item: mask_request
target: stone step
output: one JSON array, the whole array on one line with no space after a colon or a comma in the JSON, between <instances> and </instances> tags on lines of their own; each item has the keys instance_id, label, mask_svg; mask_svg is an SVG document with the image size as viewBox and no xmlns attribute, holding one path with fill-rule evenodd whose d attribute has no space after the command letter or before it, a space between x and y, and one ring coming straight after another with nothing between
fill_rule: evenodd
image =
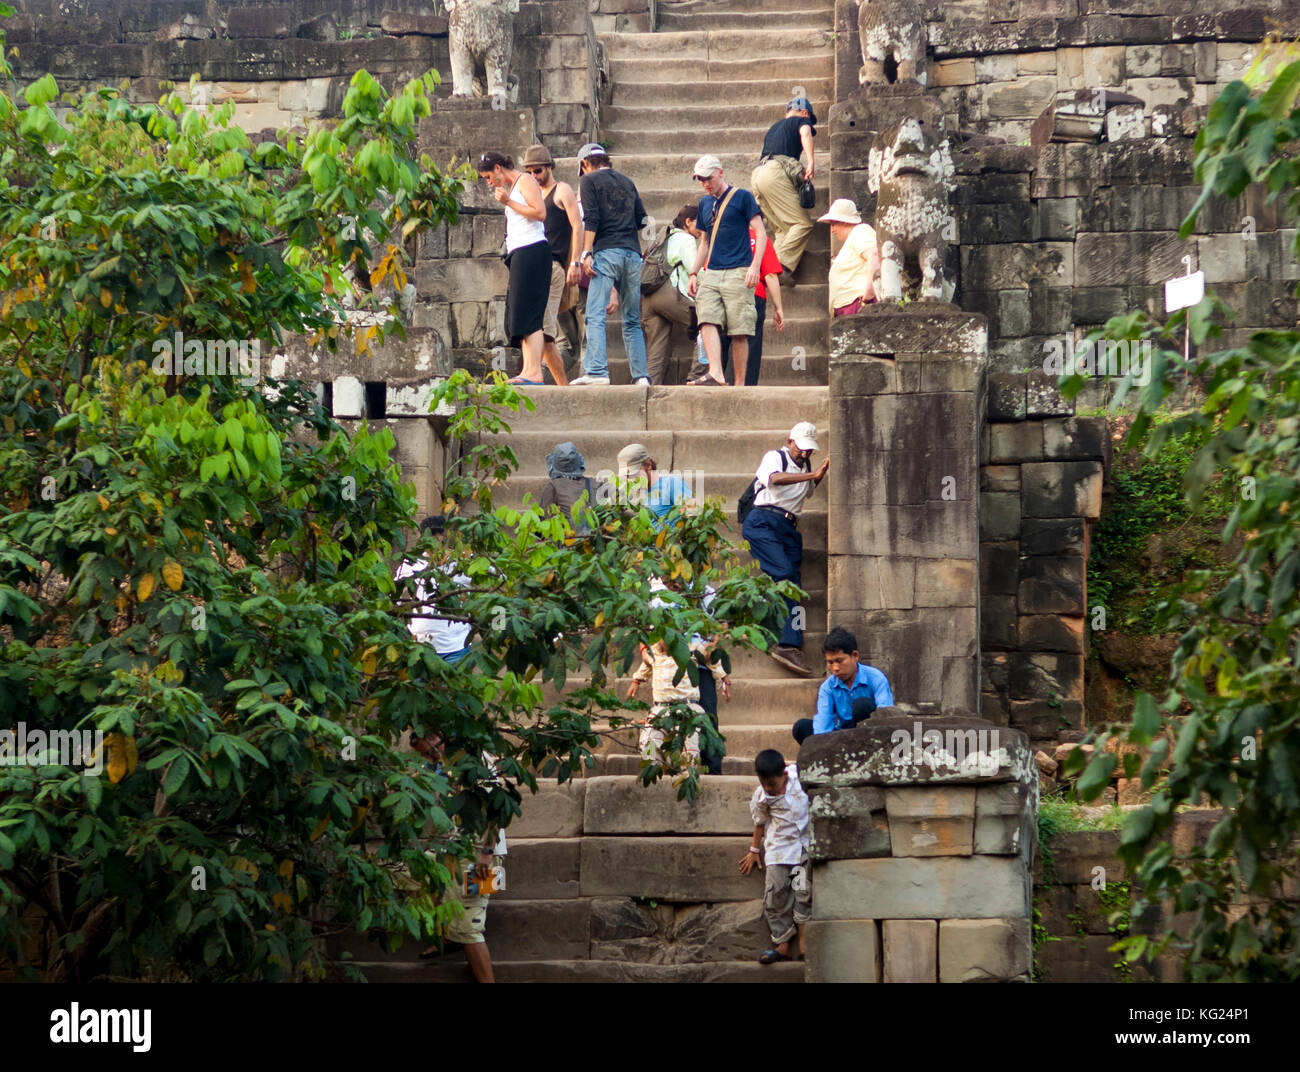
<instances>
[{"instance_id":1,"label":"stone step","mask_svg":"<svg viewBox=\"0 0 1300 1072\"><path fill-rule=\"evenodd\" d=\"M631 439L626 431L590 431L573 429L569 438L585 457L588 475L605 469L617 470L617 453L630 442L642 442L662 470L690 470L702 472L706 481L712 473L735 473L739 463L753 462L755 469L765 452L782 446L790 428L777 429L706 431L643 431ZM546 476L546 455L552 451L557 441L555 431L516 430L507 436L520 461L519 476ZM824 510L825 498L819 489L808 499L804 514L811 515ZM821 454L835 449L824 423L819 428L818 440ZM548 391L603 391L611 388L594 386L578 388L547 388ZM683 387L675 389L722 393L723 389Z\"/></svg>"},{"instance_id":2,"label":"stone step","mask_svg":"<svg viewBox=\"0 0 1300 1072\"><path fill-rule=\"evenodd\" d=\"M793 758L797 748L791 735L792 724L799 718L812 717L813 710L795 711L788 719L748 725L728 726L725 722L724 704L720 704L720 733L725 739L725 756L743 759L748 764L762 750L772 748L782 752L788 760ZM601 746L596 750L598 754L609 756L624 756L638 761L631 770L617 773L633 773L639 769L638 728L634 726L611 730L604 727Z\"/></svg>"},{"instance_id":3,"label":"stone step","mask_svg":"<svg viewBox=\"0 0 1300 1072\"><path fill-rule=\"evenodd\" d=\"M673 15L710 12L729 14L752 12L787 13L794 0L659 0L657 8L660 21L667 14ZM817 12L830 16L834 9L834 0L797 0L797 7L805 12Z\"/></svg>"},{"instance_id":4,"label":"stone step","mask_svg":"<svg viewBox=\"0 0 1300 1072\"><path fill-rule=\"evenodd\" d=\"M829 26L824 29L807 27L764 29L711 29L701 32L675 31L649 34L633 33L607 33L598 35L610 59L628 56L671 57L678 59L739 61L742 66L764 59L782 60L788 79L791 73L801 73L806 58L822 55L833 63L834 44ZM756 78L765 77L765 72L754 71L747 77ZM790 57L800 57L799 64L791 62Z\"/></svg>"},{"instance_id":5,"label":"stone step","mask_svg":"<svg viewBox=\"0 0 1300 1072\"><path fill-rule=\"evenodd\" d=\"M755 476L753 472L715 474L709 470L698 474L692 471L689 482L695 495L705 497L722 496L728 506L728 511L734 514L734 504ZM550 480L545 476L539 474L531 476L514 476L506 486L494 491L494 502L498 506L522 507L525 495L531 495L535 504ZM601 470L589 470L588 474L594 478ZM811 508L807 513L810 518L814 512ZM684 481L688 477L683 473Z\"/></svg>"},{"instance_id":6,"label":"stone step","mask_svg":"<svg viewBox=\"0 0 1300 1072\"><path fill-rule=\"evenodd\" d=\"M611 103L620 107L662 107L684 105L696 105L708 100L740 101L771 106L777 118L781 118L785 106L790 101L795 84L787 78L777 81L766 79L704 80L700 77L679 79L674 76L666 79L656 70L645 70L626 62L627 72L617 67L611 71ZM820 119L823 113L819 106L830 101L833 91L833 77L819 76L805 78L797 84L802 85ZM642 74L649 76L645 81L636 81L635 77Z\"/></svg>"},{"instance_id":7,"label":"stone step","mask_svg":"<svg viewBox=\"0 0 1300 1072\"><path fill-rule=\"evenodd\" d=\"M705 152L722 153L750 152L755 156L751 166L756 166L767 126L741 126L723 128L682 130L680 138L674 138L673 148L698 150L701 154ZM602 123L602 130L616 146L652 145L663 139L662 111L644 103L630 105L621 99L618 104L606 110L606 114L618 111L618 122ZM781 119L784 100L771 114ZM824 106L824 102L814 101L814 107L820 111ZM825 177L819 171L814 181Z\"/></svg>"},{"instance_id":8,"label":"stone step","mask_svg":"<svg viewBox=\"0 0 1300 1072\"><path fill-rule=\"evenodd\" d=\"M501 983L739 983L800 983L804 981L804 964L797 962L761 965L754 961L731 961L691 964L651 964L612 959L608 960L577 960L493 961L494 978ZM462 955L433 961L409 963L354 962L369 981L376 983L466 983L472 978Z\"/></svg>"},{"instance_id":9,"label":"stone step","mask_svg":"<svg viewBox=\"0 0 1300 1072\"><path fill-rule=\"evenodd\" d=\"M761 82L793 91L796 86L802 85L807 88L818 80L834 81L834 54L829 51L800 54L796 60L790 55L739 57L679 58L674 51L610 53L606 48L611 84L619 82L677 84L700 86L721 82ZM818 110L819 120L827 118ZM662 40L662 35L655 35L655 40ZM828 93L821 99L829 99Z\"/></svg>"},{"instance_id":10,"label":"stone step","mask_svg":"<svg viewBox=\"0 0 1300 1072\"><path fill-rule=\"evenodd\" d=\"M815 350L825 353L828 348L828 319L825 315L796 317L786 310L786 319L782 330L778 331L773 321L773 313L769 304L769 309L765 318L764 337L764 351L783 349L788 355L796 345L803 347L806 353ZM606 316L607 356L622 356L622 352L616 353L612 348L615 343L622 343L622 317L620 311ZM783 311L786 294L783 290ZM826 300L824 292L821 300Z\"/></svg>"},{"instance_id":11,"label":"stone step","mask_svg":"<svg viewBox=\"0 0 1300 1072\"><path fill-rule=\"evenodd\" d=\"M823 386L790 388L778 393L759 388L736 388L704 397L699 389L684 387L638 387L628 386L597 389L565 388L530 393L536 409L506 416L512 431L571 431L578 424L588 428L613 431L675 431L709 424L724 427L736 423L752 426L755 407L760 407L765 421L775 431L785 430L804 419L825 427L829 400L828 389Z\"/></svg>"},{"instance_id":12,"label":"stone step","mask_svg":"<svg viewBox=\"0 0 1300 1072\"><path fill-rule=\"evenodd\" d=\"M810 346L801 358L788 348L768 350L765 336L765 349L759 374L758 388L738 388L749 390L757 389L771 391L777 388L806 389L810 384L823 385L827 383L828 357L823 348L819 351ZM670 386L685 386L685 380L694 373L694 350L684 336L673 349L670 355L675 362L665 373L665 381L671 381ZM612 384L632 384L632 379L626 357L622 356L621 338L617 352L611 346L607 353L607 362Z\"/></svg>"},{"instance_id":13,"label":"stone step","mask_svg":"<svg viewBox=\"0 0 1300 1072\"><path fill-rule=\"evenodd\" d=\"M703 195L702 186L692 180L693 168L700 155L714 151L705 143L697 149L687 149L674 139L671 153L652 153L655 142L663 143L664 133L650 134L639 142L623 141L615 130L610 132L612 166L629 177L637 186L647 213L656 215L646 200L648 190L658 196L671 196L675 206L669 214L656 217L660 227L670 222L685 202L698 202ZM726 180L748 188L752 171L759 162L761 131L751 150L717 152ZM817 151L815 186L821 191L828 190L830 152ZM688 122L679 112L693 110L705 114L699 108L663 112L656 121L663 122L665 131L674 131ZM576 160L566 158L556 162L563 171L577 173ZM715 122L726 117L715 115Z\"/></svg>"},{"instance_id":14,"label":"stone step","mask_svg":"<svg viewBox=\"0 0 1300 1072\"><path fill-rule=\"evenodd\" d=\"M812 717L815 710L817 692L822 679L818 677L803 679L787 673L784 679L767 678L749 679L736 676L733 659L732 701L728 704L719 691L718 710L720 724L726 732L732 727L775 724L788 715L792 723L796 717ZM619 696L625 696L631 677L619 677L616 683ZM586 685L587 678L566 681L566 692ZM648 684L639 691L638 698L649 703L651 696ZM554 703L556 692L548 685L545 690L545 703ZM768 658L774 668L780 670L780 666Z\"/></svg>"},{"instance_id":15,"label":"stone step","mask_svg":"<svg viewBox=\"0 0 1300 1072\"><path fill-rule=\"evenodd\" d=\"M767 11L719 12L703 9L686 13L677 13L670 10L659 11L657 30L664 33L680 32L768 30L776 20L772 13ZM790 20L791 29L821 28L830 31L833 25L833 10L826 8L802 8L806 0L793 0L802 6L797 9L783 9L782 15Z\"/></svg>"},{"instance_id":16,"label":"stone step","mask_svg":"<svg viewBox=\"0 0 1300 1072\"><path fill-rule=\"evenodd\" d=\"M689 169L697 157L692 155L683 183L675 176L663 185L651 185L638 179L630 170L626 172L636 184L646 213L655 219L657 226L662 226L672 220L686 203L698 203L701 187L696 183L693 188L689 184ZM819 171L815 184L816 199L813 209L808 211L814 220L828 211L830 199L829 187L824 184L827 171ZM727 171L730 180L738 180L747 189L752 168L758 162L756 154L739 173ZM829 263L829 258L822 265L823 273L817 274L816 281L820 283L826 279L824 272ZM812 241L816 241L819 228L815 226ZM807 278L801 265L799 279ZM622 170L616 158L614 166Z\"/></svg>"}]
</instances>

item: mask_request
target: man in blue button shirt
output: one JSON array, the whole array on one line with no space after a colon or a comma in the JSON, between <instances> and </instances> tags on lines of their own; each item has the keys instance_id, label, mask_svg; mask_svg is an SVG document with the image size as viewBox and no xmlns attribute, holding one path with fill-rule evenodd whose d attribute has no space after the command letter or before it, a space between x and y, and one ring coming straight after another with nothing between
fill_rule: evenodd
<instances>
[{"instance_id":1,"label":"man in blue button shirt","mask_svg":"<svg viewBox=\"0 0 1300 1072\"><path fill-rule=\"evenodd\" d=\"M657 464L643 444L633 443L623 448L618 454L619 478L630 484L643 476L645 481L644 498L636 500L645 506L653 516L656 530L662 530L668 523L670 513L691 499L691 492L682 476L676 473L663 473L657 469Z\"/></svg>"},{"instance_id":2,"label":"man in blue button shirt","mask_svg":"<svg viewBox=\"0 0 1300 1072\"><path fill-rule=\"evenodd\" d=\"M894 700L888 679L880 670L859 662L858 644L854 635L844 628L836 627L828 633L822 646L829 675L819 688L815 719L800 719L794 724L792 732L795 740L801 744L809 736L851 727L868 717L876 708L893 706Z\"/></svg>"}]
</instances>

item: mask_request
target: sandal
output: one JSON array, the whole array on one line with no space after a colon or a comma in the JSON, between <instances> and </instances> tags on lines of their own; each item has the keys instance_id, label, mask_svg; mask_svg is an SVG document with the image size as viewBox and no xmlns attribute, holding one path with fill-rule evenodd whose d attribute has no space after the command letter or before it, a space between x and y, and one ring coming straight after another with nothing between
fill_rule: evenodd
<instances>
[{"instance_id":1,"label":"sandal","mask_svg":"<svg viewBox=\"0 0 1300 1072\"><path fill-rule=\"evenodd\" d=\"M537 386L544 385L544 381L536 381L519 376L506 380L509 385L526 385Z\"/></svg>"},{"instance_id":2,"label":"sandal","mask_svg":"<svg viewBox=\"0 0 1300 1072\"><path fill-rule=\"evenodd\" d=\"M768 965L779 962L788 961L791 959L787 954L783 954L773 947L764 951L758 958L758 963L764 965Z\"/></svg>"},{"instance_id":3,"label":"sandal","mask_svg":"<svg viewBox=\"0 0 1300 1072\"><path fill-rule=\"evenodd\" d=\"M718 380L710 375L707 374L692 380L688 381L688 385L695 386L709 386L724 387L728 386L725 381Z\"/></svg>"}]
</instances>

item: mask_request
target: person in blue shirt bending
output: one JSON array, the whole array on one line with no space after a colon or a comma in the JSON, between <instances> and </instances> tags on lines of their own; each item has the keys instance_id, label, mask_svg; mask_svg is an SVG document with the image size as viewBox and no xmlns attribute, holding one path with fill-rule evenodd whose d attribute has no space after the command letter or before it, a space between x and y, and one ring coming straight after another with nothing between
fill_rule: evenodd
<instances>
[{"instance_id":1,"label":"person in blue shirt bending","mask_svg":"<svg viewBox=\"0 0 1300 1072\"><path fill-rule=\"evenodd\" d=\"M691 498L691 490L680 474L673 472L666 473L658 470L656 462L642 443L632 443L623 448L618 455L619 477L630 484L644 477L644 488L639 487L632 493L636 496L633 502L645 506L653 516L656 530L662 530L669 522L669 515L673 510L686 504Z\"/></svg>"},{"instance_id":2,"label":"person in blue shirt bending","mask_svg":"<svg viewBox=\"0 0 1300 1072\"><path fill-rule=\"evenodd\" d=\"M894 699L888 679L882 671L859 662L858 644L854 635L844 628L836 627L828 633L823 643L823 650L829 675L819 688L816 718L796 720L792 730L793 737L800 745L809 736L852 727L867 718L879 707L893 707Z\"/></svg>"}]
</instances>

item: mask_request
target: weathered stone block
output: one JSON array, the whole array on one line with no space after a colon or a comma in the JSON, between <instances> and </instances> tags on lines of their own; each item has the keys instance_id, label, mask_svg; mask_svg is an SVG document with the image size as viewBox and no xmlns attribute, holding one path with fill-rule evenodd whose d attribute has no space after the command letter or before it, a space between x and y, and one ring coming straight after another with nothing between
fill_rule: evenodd
<instances>
[{"instance_id":1,"label":"weathered stone block","mask_svg":"<svg viewBox=\"0 0 1300 1072\"><path fill-rule=\"evenodd\" d=\"M1005 543L986 543L981 545L981 598L991 594L1005 595L1014 597L1018 590L1019 578L1019 546L1013 542Z\"/></svg>"},{"instance_id":2,"label":"weathered stone block","mask_svg":"<svg viewBox=\"0 0 1300 1072\"><path fill-rule=\"evenodd\" d=\"M494 903L487 913L485 935L495 955L502 960L586 959L590 946L590 902L582 899L562 900L510 900Z\"/></svg>"},{"instance_id":3,"label":"weathered stone block","mask_svg":"<svg viewBox=\"0 0 1300 1072\"><path fill-rule=\"evenodd\" d=\"M915 604L915 559L896 559L850 555L831 555L828 561L828 586L831 591L852 591L861 609L911 609Z\"/></svg>"},{"instance_id":4,"label":"weathered stone block","mask_svg":"<svg viewBox=\"0 0 1300 1072\"><path fill-rule=\"evenodd\" d=\"M1004 649L1016 648L1018 644L1016 602L1014 596L981 593L980 608L980 634L982 647Z\"/></svg>"},{"instance_id":5,"label":"weathered stone block","mask_svg":"<svg viewBox=\"0 0 1300 1072\"><path fill-rule=\"evenodd\" d=\"M1043 457L1043 435L1041 421L1018 421L1013 423L990 423L989 428L989 463L996 464L1027 462L1039 462Z\"/></svg>"},{"instance_id":6,"label":"weathered stone block","mask_svg":"<svg viewBox=\"0 0 1300 1072\"><path fill-rule=\"evenodd\" d=\"M860 315L836 318L831 325L832 376L836 375L840 358L850 355L892 355L898 353L925 353L937 360L958 358L962 355L984 352L987 346L987 328L983 317L967 313L945 303L919 302L901 306L890 304L872 305Z\"/></svg>"},{"instance_id":7,"label":"weathered stone block","mask_svg":"<svg viewBox=\"0 0 1300 1072\"><path fill-rule=\"evenodd\" d=\"M1054 881L1067 884L1090 884L1099 877L1108 882L1122 881L1128 877L1123 863L1116 854L1119 846L1119 833L1115 831L1083 831L1066 834L1061 834L1052 839Z\"/></svg>"},{"instance_id":8,"label":"weathered stone block","mask_svg":"<svg viewBox=\"0 0 1300 1072\"><path fill-rule=\"evenodd\" d=\"M867 912L878 918L903 919L969 919L1029 917L1030 907L1028 874L1021 860L1011 857L967 856L963 857L922 857L832 861L814 866L813 889L813 919L817 921L861 919Z\"/></svg>"},{"instance_id":9,"label":"weathered stone block","mask_svg":"<svg viewBox=\"0 0 1300 1072\"><path fill-rule=\"evenodd\" d=\"M991 786L981 786L976 789L973 849L975 854L1011 855L1025 854L1027 859L1031 848L1036 818L1036 805L1035 782L1015 782Z\"/></svg>"},{"instance_id":10,"label":"weathered stone block","mask_svg":"<svg viewBox=\"0 0 1300 1072\"><path fill-rule=\"evenodd\" d=\"M579 896L580 838L551 838L533 839L513 838L508 836L508 853L506 858L507 890L496 896L502 899L541 899L574 898Z\"/></svg>"},{"instance_id":11,"label":"weathered stone block","mask_svg":"<svg viewBox=\"0 0 1300 1072\"><path fill-rule=\"evenodd\" d=\"M1082 556L1022 556L1020 563L1020 583L1018 591L1018 604L1021 615L1045 615L1058 614L1081 615L1085 612L1085 565Z\"/></svg>"},{"instance_id":12,"label":"weathered stone block","mask_svg":"<svg viewBox=\"0 0 1300 1072\"><path fill-rule=\"evenodd\" d=\"M811 845L810 856L813 860L866 858L890 855L890 842L883 790L872 787L839 787L810 790Z\"/></svg>"},{"instance_id":13,"label":"weathered stone block","mask_svg":"<svg viewBox=\"0 0 1300 1072\"><path fill-rule=\"evenodd\" d=\"M1029 778L1034 768L1027 738L970 717L901 714L895 709L879 710L867 724L806 739L799 753L801 781L808 788L909 784L930 785L948 782L979 784Z\"/></svg>"},{"instance_id":14,"label":"weathered stone block","mask_svg":"<svg viewBox=\"0 0 1300 1072\"><path fill-rule=\"evenodd\" d=\"M1026 409L1025 378L1023 374L1012 374L1000 373L987 376L987 415L990 420L999 421L1016 421L1025 419Z\"/></svg>"},{"instance_id":15,"label":"weathered stone block","mask_svg":"<svg viewBox=\"0 0 1300 1072\"><path fill-rule=\"evenodd\" d=\"M813 921L807 924L805 938L807 955L805 981L810 982L833 983L872 983L881 981L881 947L877 921L873 919L843 919L832 921Z\"/></svg>"},{"instance_id":16,"label":"weathered stone block","mask_svg":"<svg viewBox=\"0 0 1300 1072\"><path fill-rule=\"evenodd\" d=\"M1022 515L1026 517L1082 517L1094 520L1100 516L1102 489L1102 470L1099 462L1091 461L1057 462L1027 463L1022 466Z\"/></svg>"},{"instance_id":17,"label":"weathered stone block","mask_svg":"<svg viewBox=\"0 0 1300 1072\"><path fill-rule=\"evenodd\" d=\"M916 564L915 605L921 607L973 606L975 602L975 563L973 559L940 559L936 560L918 560Z\"/></svg>"},{"instance_id":18,"label":"weathered stone block","mask_svg":"<svg viewBox=\"0 0 1300 1072\"><path fill-rule=\"evenodd\" d=\"M1018 646L1025 651L1059 651L1080 653L1084 651L1084 618L1055 615L1031 615L1020 617L1018 625Z\"/></svg>"},{"instance_id":19,"label":"weathered stone block","mask_svg":"<svg viewBox=\"0 0 1300 1072\"><path fill-rule=\"evenodd\" d=\"M1104 418L1066 418L1043 421L1044 456L1050 460L1104 459L1108 454L1107 426Z\"/></svg>"},{"instance_id":20,"label":"weathered stone block","mask_svg":"<svg viewBox=\"0 0 1300 1072\"><path fill-rule=\"evenodd\" d=\"M881 924L883 944L883 981L887 983L932 983L937 981L937 951L938 923L934 920L882 920Z\"/></svg>"},{"instance_id":21,"label":"weathered stone block","mask_svg":"<svg viewBox=\"0 0 1300 1072\"><path fill-rule=\"evenodd\" d=\"M738 873L737 864L750 844L748 837L656 837L653 854L647 852L645 837L586 837L582 839L581 889L583 896L629 896L676 902L711 902L748 900L762 896L763 875L756 870L745 876Z\"/></svg>"},{"instance_id":22,"label":"weathered stone block","mask_svg":"<svg viewBox=\"0 0 1300 1072\"><path fill-rule=\"evenodd\" d=\"M290 37L292 8L288 6L257 6L255 7L232 7L226 12L227 32L231 39L248 38L276 39Z\"/></svg>"},{"instance_id":23,"label":"weathered stone block","mask_svg":"<svg viewBox=\"0 0 1300 1072\"><path fill-rule=\"evenodd\" d=\"M508 281L508 273L500 257L477 257L419 263L414 270L414 278L419 296L425 300L452 302L478 302L493 297L505 297ZM462 228L458 227L451 230L453 238Z\"/></svg>"},{"instance_id":24,"label":"weathered stone block","mask_svg":"<svg viewBox=\"0 0 1300 1072\"><path fill-rule=\"evenodd\" d=\"M1083 656L1070 653L1012 653L1008 659L1010 689L1013 699L1047 700L1054 695L1064 700L1083 700Z\"/></svg>"},{"instance_id":25,"label":"weathered stone block","mask_svg":"<svg viewBox=\"0 0 1300 1072\"><path fill-rule=\"evenodd\" d=\"M1081 556L1084 552L1086 541L1085 523L1081 518L1059 519L1040 519L1028 518L1023 521L1020 532L1020 553L1024 555L1070 555Z\"/></svg>"},{"instance_id":26,"label":"weathered stone block","mask_svg":"<svg viewBox=\"0 0 1300 1072\"><path fill-rule=\"evenodd\" d=\"M975 982L1028 982L1031 965L1030 921L1024 918L980 919L940 919L939 924L939 979L940 983Z\"/></svg>"},{"instance_id":27,"label":"weathered stone block","mask_svg":"<svg viewBox=\"0 0 1300 1072\"><path fill-rule=\"evenodd\" d=\"M1021 498L1018 490L1014 492L983 492L980 497L980 540L991 541L1014 540L1018 535L1021 523Z\"/></svg>"},{"instance_id":28,"label":"weathered stone block","mask_svg":"<svg viewBox=\"0 0 1300 1072\"><path fill-rule=\"evenodd\" d=\"M978 280L982 288L1000 290L1023 287L1067 287L1075 284L1074 247L1070 242L1036 242L1032 243L1011 243L973 247L961 246L962 278L966 280Z\"/></svg>"},{"instance_id":29,"label":"weathered stone block","mask_svg":"<svg viewBox=\"0 0 1300 1072\"><path fill-rule=\"evenodd\" d=\"M749 800L754 790L753 777L720 776L703 779L698 799L693 804L677 800L675 788L669 780L644 787L637 777L587 777L584 809L583 830L588 835L635 834L730 834L750 826Z\"/></svg>"},{"instance_id":30,"label":"weathered stone block","mask_svg":"<svg viewBox=\"0 0 1300 1072\"><path fill-rule=\"evenodd\" d=\"M891 850L894 857L962 856L972 852L975 794L974 787L947 787L939 789L906 788L887 788L885 794L890 833Z\"/></svg>"},{"instance_id":31,"label":"weathered stone block","mask_svg":"<svg viewBox=\"0 0 1300 1072\"><path fill-rule=\"evenodd\" d=\"M448 32L448 19L443 16L424 14L416 14L392 11L384 11L380 17L380 29L386 34L397 36L413 35L436 36L446 36Z\"/></svg>"},{"instance_id":32,"label":"weathered stone block","mask_svg":"<svg viewBox=\"0 0 1300 1072\"><path fill-rule=\"evenodd\" d=\"M1181 273L1181 257L1189 252L1188 245L1174 233L1147 232L1129 233L1079 233L1074 248L1074 283L1081 287L1129 284L1156 284Z\"/></svg>"},{"instance_id":33,"label":"weathered stone block","mask_svg":"<svg viewBox=\"0 0 1300 1072\"><path fill-rule=\"evenodd\" d=\"M985 492L1006 493L1020 493L1020 469L1018 465L989 465L981 467L981 491Z\"/></svg>"},{"instance_id":34,"label":"weathered stone block","mask_svg":"<svg viewBox=\"0 0 1300 1072\"><path fill-rule=\"evenodd\" d=\"M539 838L576 837L582 833L583 803L588 781L584 779L573 779L562 784L549 780L539 780L537 793L522 799L522 814L509 827L510 837Z\"/></svg>"}]
</instances>

